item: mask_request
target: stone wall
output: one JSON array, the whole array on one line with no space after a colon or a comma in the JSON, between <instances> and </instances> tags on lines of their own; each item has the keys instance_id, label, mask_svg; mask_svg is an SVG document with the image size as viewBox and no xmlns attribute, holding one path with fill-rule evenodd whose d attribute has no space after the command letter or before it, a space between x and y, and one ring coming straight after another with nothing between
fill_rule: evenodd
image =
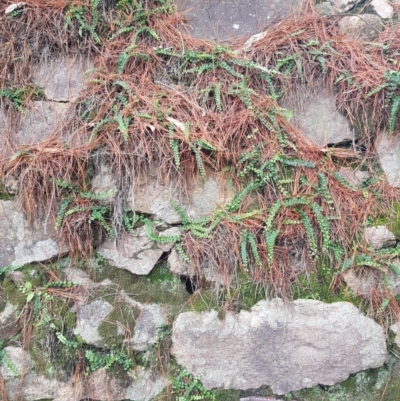
<instances>
[{"instance_id":1,"label":"stone wall","mask_svg":"<svg viewBox=\"0 0 400 401\"><path fill-rule=\"evenodd\" d=\"M324 400L329 393L336 400L390 400L400 387L400 366L388 353L399 351L399 249L398 202L388 211L378 210L354 235L354 243L340 255L341 263L334 265L334 250L326 244L324 225L342 218L334 215L337 200L344 196L356 209L361 201L385 195L395 200L400 183L399 139L388 126L370 138L368 152L363 154L365 133L337 102L338 96L323 79L309 82L303 77L283 96L271 95L281 123L294 140L285 144L308 161L280 154L275 159L287 160L279 173L286 173L292 167L319 167L312 183L298 169L294 174L305 193L298 194L291 176L275 181L278 171L270 169L263 191L285 195L279 207L287 209L281 227L305 226L304 243L274 242L285 229L273 227L273 206L265 208L259 192L247 189L246 169L257 174L260 168L254 163L240 171L238 164L252 153L236 158L238 165L219 166L228 150L219 148L220 159L210 157L216 146L202 139L189 142L190 122L149 117L144 105L139 114L132 104L143 103L139 91L130 104L125 98L125 75L106 74L107 64L121 59L114 48L105 46L104 54L56 54L44 63L33 63L26 79L41 92L17 106L3 101L0 111L1 178L0 211L0 391L5 401L70 400L157 401L162 399L187 400L267 401L286 395L287 399ZM227 40L246 34L247 43L239 42L234 54L247 52L268 33L256 34L292 13L300 13L300 2L239 1L236 8L226 1L210 6L184 0L176 2L180 11L195 6L187 13L193 37ZM179 139L185 147L180 158L172 151L167 158L175 169L153 161L142 169L125 161L122 143L118 160L109 148L91 139L110 121L98 120L96 107L79 114L93 83L105 86L105 94L120 86L119 100L125 112L110 120L124 134L124 124L137 117L147 137L162 127L172 150ZM338 30L366 47L398 17L398 3L374 0L365 8L359 0L331 1L318 3L316 12L337 20ZM65 146L56 152L76 152L81 158L85 179L81 189L59 178L37 183L36 193L52 188L49 204L33 206L44 211L33 213L23 207L27 202L21 178L40 155L52 153L52 139ZM218 90L218 81L210 81L205 102L192 97L188 104L208 122L202 128L213 130L211 115L223 109L204 112L205 105ZM255 122L246 136L261 159L273 143L255 144L259 129ZM32 6L28 2L1 7L2 18L16 18ZM190 84L185 88L157 76L165 88L187 100ZM250 228L267 237L259 255L255 235L243 228L245 219L253 219ZM323 198L332 215L325 219L321 205L305 201L306 196ZM22 156L27 158L27 170L7 170L12 162ZM342 195L329 196L334 176L342 186ZM197 170L184 171L179 164L189 165L189 157L196 158ZM337 161L337 169L324 186L322 178ZM168 96L164 93L152 101L156 113L160 113L159 103ZM313 61L325 55L323 48L309 52ZM137 33L135 39L144 33L155 37L150 24ZM226 247L235 233L240 237L235 247ZM361 158L374 159L361 172ZM314 212L312 220L302 213L308 206ZM89 244L83 256L78 239ZM146 58L138 52L135 68ZM262 110L250 107L252 119ZM238 92L245 79L231 86ZM134 54L135 43L122 55ZM272 119L268 129L274 133L276 120ZM75 125L78 113L84 128ZM161 64L162 52L152 56ZM189 255L182 245L193 246ZM226 112L226 121L236 117ZM166 55L171 47L160 47ZM100 2L106 9L112 2ZM256 17L261 29L254 29ZM162 145L154 139L154 149ZM391 96L400 96L396 88ZM93 70L101 71L94 79Z\"/></svg>"}]
</instances>

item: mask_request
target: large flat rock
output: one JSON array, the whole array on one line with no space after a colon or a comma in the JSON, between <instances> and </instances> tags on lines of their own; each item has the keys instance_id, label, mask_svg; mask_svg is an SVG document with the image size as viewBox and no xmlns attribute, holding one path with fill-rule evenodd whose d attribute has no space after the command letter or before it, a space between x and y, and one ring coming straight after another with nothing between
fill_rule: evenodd
<instances>
[{"instance_id":1,"label":"large flat rock","mask_svg":"<svg viewBox=\"0 0 400 401\"><path fill-rule=\"evenodd\" d=\"M17 132L11 137L12 142L16 145L20 146L37 144L45 140L62 121L67 114L68 106L67 104L54 102L42 101L33 101L31 109L24 110Z\"/></svg>"},{"instance_id":2,"label":"large flat rock","mask_svg":"<svg viewBox=\"0 0 400 401\"><path fill-rule=\"evenodd\" d=\"M194 37L225 41L241 36L252 35L259 32L275 20L283 18L290 14L296 5L300 4L300 0L191 0L177 0L176 3L179 11L186 11L190 32Z\"/></svg>"},{"instance_id":3,"label":"large flat rock","mask_svg":"<svg viewBox=\"0 0 400 401\"><path fill-rule=\"evenodd\" d=\"M293 112L291 123L299 128L302 134L309 138L314 144L320 147L324 147L329 144L334 144L353 139L353 134L348 119L337 110L335 103L335 98L333 94L326 91L323 86L317 84L311 87L304 85L295 90L289 97L284 97L281 101L281 105Z\"/></svg>"},{"instance_id":4,"label":"large flat rock","mask_svg":"<svg viewBox=\"0 0 400 401\"><path fill-rule=\"evenodd\" d=\"M53 225L38 222L32 227L30 227L22 212L14 201L0 201L0 268L10 265L20 265L35 262L45 261L58 256L60 252L66 252L66 249L60 249L59 243Z\"/></svg>"},{"instance_id":5,"label":"large flat rock","mask_svg":"<svg viewBox=\"0 0 400 401\"><path fill-rule=\"evenodd\" d=\"M399 188L400 186L400 138L391 136L387 133L382 133L379 137L377 141L377 150L381 166L385 174L388 183L394 187Z\"/></svg>"},{"instance_id":6,"label":"large flat rock","mask_svg":"<svg viewBox=\"0 0 400 401\"><path fill-rule=\"evenodd\" d=\"M379 367L384 363L387 355L385 336L382 328L371 319L361 314L355 306L346 302L327 304L312 300L299 300L285 304L281 299L276 299L269 301L260 301L249 311L242 311L237 315L229 314L221 322L216 311L204 313L187 312L179 315L173 326L173 342L172 353L180 364L187 368L190 373L199 377L207 389L221 387L227 389L246 389L269 385L275 394L284 394L291 391L312 387L318 384L331 385L344 380L351 374L365 369Z\"/></svg>"},{"instance_id":7,"label":"large flat rock","mask_svg":"<svg viewBox=\"0 0 400 401\"><path fill-rule=\"evenodd\" d=\"M86 77L85 72L93 67L93 62L88 59L66 58L62 58L51 61L51 63L42 64L36 68L33 74L33 82L38 85L44 88L44 93L48 101L49 100L59 102L70 102L76 100L80 92L85 86Z\"/></svg>"}]
</instances>

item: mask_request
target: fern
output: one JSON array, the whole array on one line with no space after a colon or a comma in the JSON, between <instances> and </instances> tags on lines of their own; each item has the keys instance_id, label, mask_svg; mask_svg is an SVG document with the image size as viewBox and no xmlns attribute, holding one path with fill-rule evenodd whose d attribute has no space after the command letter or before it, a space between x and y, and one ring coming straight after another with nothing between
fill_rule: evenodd
<instances>
[{"instance_id":1,"label":"fern","mask_svg":"<svg viewBox=\"0 0 400 401\"><path fill-rule=\"evenodd\" d=\"M184 250L181 243L180 242L176 242L178 243L175 243L175 248L178 254L179 254L183 261L189 264L191 263L191 260Z\"/></svg>"},{"instance_id":2,"label":"fern","mask_svg":"<svg viewBox=\"0 0 400 401\"><path fill-rule=\"evenodd\" d=\"M272 268L273 264L275 243L278 236L280 232L280 230L269 230L266 228L264 232L267 248L267 253L268 265L270 269Z\"/></svg>"},{"instance_id":3,"label":"fern","mask_svg":"<svg viewBox=\"0 0 400 401\"><path fill-rule=\"evenodd\" d=\"M272 229L272 227L274 220L282 205L283 204L279 201L278 201L271 207L268 218L266 221L266 224L265 229L268 231Z\"/></svg>"},{"instance_id":4,"label":"fern","mask_svg":"<svg viewBox=\"0 0 400 401\"><path fill-rule=\"evenodd\" d=\"M169 142L173 155L175 165L178 170L179 170L181 165L180 158L179 145L179 141L175 139L174 138L174 127L172 123L170 123L168 127L169 135Z\"/></svg>"},{"instance_id":5,"label":"fern","mask_svg":"<svg viewBox=\"0 0 400 401\"><path fill-rule=\"evenodd\" d=\"M242 264L246 271L248 271L249 263L248 255L247 251L247 247L248 237L249 234L247 230L243 230L240 242L240 252Z\"/></svg>"},{"instance_id":6,"label":"fern","mask_svg":"<svg viewBox=\"0 0 400 401\"><path fill-rule=\"evenodd\" d=\"M66 213L67 209L71 203L72 203L73 199L72 197L68 197L61 202L58 213L57 214L56 223L55 228L56 226L56 230L61 226Z\"/></svg>"},{"instance_id":7,"label":"fern","mask_svg":"<svg viewBox=\"0 0 400 401\"><path fill-rule=\"evenodd\" d=\"M336 170L335 172L334 170L333 175L337 180L341 184L348 189L353 190L351 191L355 191L358 190L339 173Z\"/></svg>"},{"instance_id":8,"label":"fern","mask_svg":"<svg viewBox=\"0 0 400 401\"><path fill-rule=\"evenodd\" d=\"M249 244L255 261L257 265L257 266L261 267L262 266L262 262L258 252L257 244L255 236L251 233L248 233L247 238L247 240Z\"/></svg>"},{"instance_id":9,"label":"fern","mask_svg":"<svg viewBox=\"0 0 400 401\"><path fill-rule=\"evenodd\" d=\"M327 251L331 243L330 236L330 227L329 222L323 215L321 206L320 206L314 202L310 204L313 211L321 232L323 241L323 251Z\"/></svg>"},{"instance_id":10,"label":"fern","mask_svg":"<svg viewBox=\"0 0 400 401\"><path fill-rule=\"evenodd\" d=\"M316 258L317 252L317 243L316 241L314 229L310 220L308 216L304 211L300 211L300 214L302 221L306 234L308 241L310 251L312 256Z\"/></svg>"},{"instance_id":11,"label":"fern","mask_svg":"<svg viewBox=\"0 0 400 401\"><path fill-rule=\"evenodd\" d=\"M389 128L389 133L393 134L396 122L400 109L400 96L395 96L393 99L393 101L392 106L390 111Z\"/></svg>"},{"instance_id":12,"label":"fern","mask_svg":"<svg viewBox=\"0 0 400 401\"><path fill-rule=\"evenodd\" d=\"M283 164L294 167L300 167L315 168L315 163L308 161L302 159L285 157L281 155L277 155L276 157L278 161L282 163Z\"/></svg>"},{"instance_id":13,"label":"fern","mask_svg":"<svg viewBox=\"0 0 400 401\"><path fill-rule=\"evenodd\" d=\"M221 93L221 85L223 85L219 82L214 85L214 97L216 104L217 110L222 113Z\"/></svg>"}]
</instances>

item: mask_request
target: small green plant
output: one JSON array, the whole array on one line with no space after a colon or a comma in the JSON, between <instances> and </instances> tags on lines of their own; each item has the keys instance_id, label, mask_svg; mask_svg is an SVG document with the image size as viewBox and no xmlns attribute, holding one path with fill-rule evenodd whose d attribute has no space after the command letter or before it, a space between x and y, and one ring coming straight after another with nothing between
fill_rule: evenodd
<instances>
[{"instance_id":1,"label":"small green plant","mask_svg":"<svg viewBox=\"0 0 400 401\"><path fill-rule=\"evenodd\" d=\"M66 25L67 28L76 22L78 25L78 33L81 38L86 30L91 36L92 36L96 43L100 44L101 40L97 32L98 27L99 23L99 13L98 8L101 0L90 0L88 7L82 5L69 7L65 17Z\"/></svg>"},{"instance_id":2,"label":"small green plant","mask_svg":"<svg viewBox=\"0 0 400 401\"><path fill-rule=\"evenodd\" d=\"M4 344L3 340L0 339L0 366L2 365L4 366L16 376L19 377L21 374L10 359L7 354L4 348Z\"/></svg>"},{"instance_id":3,"label":"small green plant","mask_svg":"<svg viewBox=\"0 0 400 401\"><path fill-rule=\"evenodd\" d=\"M43 88L36 86L23 86L18 88L6 88L0 89L0 97L8 99L11 103L17 110L21 112L28 98L35 100L43 97Z\"/></svg>"},{"instance_id":4,"label":"small green plant","mask_svg":"<svg viewBox=\"0 0 400 401\"><path fill-rule=\"evenodd\" d=\"M173 390L177 393L176 401L195 401L199 400L210 401L215 401L215 396L209 391L204 388L201 382L198 378L193 377L186 369L182 369L179 373L177 377L173 380L172 385Z\"/></svg>"},{"instance_id":5,"label":"small green plant","mask_svg":"<svg viewBox=\"0 0 400 401\"><path fill-rule=\"evenodd\" d=\"M85 350L85 357L87 365L87 373L95 371L101 368L110 369L113 365L118 365L126 372L131 371L135 365L134 361L128 354L123 351L118 350L114 349L106 353L101 353L90 350Z\"/></svg>"},{"instance_id":6,"label":"small green plant","mask_svg":"<svg viewBox=\"0 0 400 401\"><path fill-rule=\"evenodd\" d=\"M393 134L394 132L396 122L400 109L400 71L387 71L384 76L385 82L374 89L368 93L366 97L372 96L385 88L385 100L390 106L389 129L389 133Z\"/></svg>"}]
</instances>

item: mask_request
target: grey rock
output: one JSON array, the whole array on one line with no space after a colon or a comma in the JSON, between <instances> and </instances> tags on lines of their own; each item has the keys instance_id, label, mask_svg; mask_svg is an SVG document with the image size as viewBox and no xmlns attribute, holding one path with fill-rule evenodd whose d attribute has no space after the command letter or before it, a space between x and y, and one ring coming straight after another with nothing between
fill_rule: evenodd
<instances>
[{"instance_id":1,"label":"grey rock","mask_svg":"<svg viewBox=\"0 0 400 401\"><path fill-rule=\"evenodd\" d=\"M84 399L94 399L100 401L112 400L117 401L127 400L144 401L149 401L161 393L169 381L159 376L153 377L151 371L139 368L134 372L137 374L124 382L108 375L104 368L95 371L82 381L71 380L67 382L62 382L36 374L33 369L34 365L28 352L18 347L6 347L5 352L9 361L11 361L19 373L24 373L22 378L8 368L6 364L0 365L0 374L4 380L7 397L9 401L18 401L22 399L26 401L35 401L41 399L50 399L54 401L78 401Z\"/></svg>"},{"instance_id":2,"label":"grey rock","mask_svg":"<svg viewBox=\"0 0 400 401\"><path fill-rule=\"evenodd\" d=\"M331 2L327 1L319 3L315 6L316 10L318 10L321 14L326 15L330 15L335 13L334 7L333 6Z\"/></svg>"},{"instance_id":3,"label":"grey rock","mask_svg":"<svg viewBox=\"0 0 400 401\"><path fill-rule=\"evenodd\" d=\"M134 235L126 233L121 236L118 247L115 244L113 240L109 239L97 248L97 252L105 258L116 267L128 270L134 274L141 275L148 275L161 256L163 252L169 251L172 247L174 243L166 243L158 244L151 240L147 235L144 227L137 228ZM175 229L170 229L160 234L168 235L177 232Z\"/></svg>"},{"instance_id":4,"label":"grey rock","mask_svg":"<svg viewBox=\"0 0 400 401\"><path fill-rule=\"evenodd\" d=\"M36 222L31 228L27 221L15 202L11 201L0 201L0 250L0 268L10 265L20 265L35 262L40 262L48 260L68 251L65 247L61 249L55 232L53 224L40 222Z\"/></svg>"},{"instance_id":5,"label":"grey rock","mask_svg":"<svg viewBox=\"0 0 400 401\"><path fill-rule=\"evenodd\" d=\"M219 320L217 311L202 313L189 312L180 314L174 324L172 353L180 364L192 374L199 377L206 388L245 389L269 385L276 394L283 394L319 384L330 385L344 380L351 374L365 369L379 367L384 363L387 355L385 335L381 326L365 316L352 304L344 302L329 304L311 300L298 300L285 304L280 298L269 301L260 301L249 311L242 311L237 315L227 314L223 321Z\"/></svg>"},{"instance_id":6,"label":"grey rock","mask_svg":"<svg viewBox=\"0 0 400 401\"><path fill-rule=\"evenodd\" d=\"M76 268L70 267L69 267L64 270L65 278L65 280L70 281L77 285L80 285L89 287L95 285L95 284L84 271Z\"/></svg>"},{"instance_id":7,"label":"grey rock","mask_svg":"<svg viewBox=\"0 0 400 401\"><path fill-rule=\"evenodd\" d=\"M74 330L74 334L80 336L88 344L100 347L104 345L103 340L98 331L99 326L113 309L112 305L105 301L99 299L79 307L77 313L77 326Z\"/></svg>"},{"instance_id":8,"label":"grey rock","mask_svg":"<svg viewBox=\"0 0 400 401\"><path fill-rule=\"evenodd\" d=\"M145 370L139 367L137 377L130 386L126 389L126 393L125 398L130 400L141 401L149 401L153 399L162 392L166 385L169 383L168 380L164 379L159 375L152 379L152 374L150 370Z\"/></svg>"},{"instance_id":9,"label":"grey rock","mask_svg":"<svg viewBox=\"0 0 400 401\"><path fill-rule=\"evenodd\" d=\"M179 11L184 11L188 19L190 33L195 37L225 41L236 37L255 34L261 31L267 26L287 16L301 5L301 0L272 0L268 1L242 0L237 0L233 2L230 0L221 0L213 2L193 0L177 0L176 3Z\"/></svg>"},{"instance_id":10,"label":"grey rock","mask_svg":"<svg viewBox=\"0 0 400 401\"><path fill-rule=\"evenodd\" d=\"M334 13L344 13L348 11L364 0L329 0L329 2L332 6L334 10Z\"/></svg>"},{"instance_id":11,"label":"grey rock","mask_svg":"<svg viewBox=\"0 0 400 401\"><path fill-rule=\"evenodd\" d=\"M155 174L151 174L144 179L142 181L135 190L133 198L127 205L137 212L151 214L169 224L177 224L181 223L181 218L171 205L170 201L180 205L190 218L196 218L204 217L212 213L215 209L228 203L233 199L234 194L226 188L226 182L223 176L218 174L209 172L205 181L200 178L194 181L188 189L189 197L188 201L181 199L177 194L176 186L170 185L164 185L158 181Z\"/></svg>"},{"instance_id":12,"label":"grey rock","mask_svg":"<svg viewBox=\"0 0 400 401\"><path fill-rule=\"evenodd\" d=\"M300 131L316 145L320 147L324 147L329 144L336 144L353 138L353 134L350 128L349 122L343 115L339 113L335 105L335 99L333 94L326 93L323 87L316 85L312 87L304 86L300 86L290 98L283 98L281 101L281 106L294 112L290 122L299 127Z\"/></svg>"},{"instance_id":13,"label":"grey rock","mask_svg":"<svg viewBox=\"0 0 400 401\"><path fill-rule=\"evenodd\" d=\"M394 138L385 132L378 137L377 142L377 150L380 163L382 168L384 172L388 183L394 187L400 188L400 142L399 138Z\"/></svg>"},{"instance_id":14,"label":"grey rock","mask_svg":"<svg viewBox=\"0 0 400 401\"><path fill-rule=\"evenodd\" d=\"M48 137L63 120L67 113L68 105L66 104L44 101L34 101L32 104L32 109L23 111L20 123L15 134L12 138L15 145L21 146L38 144Z\"/></svg>"},{"instance_id":15,"label":"grey rock","mask_svg":"<svg viewBox=\"0 0 400 401\"><path fill-rule=\"evenodd\" d=\"M369 176L368 173L361 171L357 170L357 171L354 170L350 167L343 167L339 169L339 173L342 177L346 179L346 181L353 185L357 189L361 182Z\"/></svg>"},{"instance_id":16,"label":"grey rock","mask_svg":"<svg viewBox=\"0 0 400 401\"><path fill-rule=\"evenodd\" d=\"M166 315L161 306L156 304L151 304L144 306L136 322L135 327L134 335L132 339L132 349L139 351L144 351L148 349L157 342L158 338L158 334L161 327L167 323Z\"/></svg>"},{"instance_id":17,"label":"grey rock","mask_svg":"<svg viewBox=\"0 0 400 401\"><path fill-rule=\"evenodd\" d=\"M89 69L93 68L93 61L86 59L76 59L68 58L66 59L57 59L45 64L38 66L34 72L32 78L34 83L40 86L44 87L44 93L47 99L56 102L72 102L77 98L81 90L84 88L86 79L85 72Z\"/></svg>"},{"instance_id":18,"label":"grey rock","mask_svg":"<svg viewBox=\"0 0 400 401\"><path fill-rule=\"evenodd\" d=\"M369 42L374 40L383 29L383 25L381 19L377 15L373 14L363 14L356 16L346 16L342 18L339 22L339 28L342 33L354 39L359 40L365 41Z\"/></svg>"},{"instance_id":19,"label":"grey rock","mask_svg":"<svg viewBox=\"0 0 400 401\"><path fill-rule=\"evenodd\" d=\"M16 305L12 305L11 303L7 302L4 309L0 313L0 340L5 341L9 336L14 334L20 330L20 325L16 323L17 318L18 316L17 311L18 309Z\"/></svg>"},{"instance_id":20,"label":"grey rock","mask_svg":"<svg viewBox=\"0 0 400 401\"><path fill-rule=\"evenodd\" d=\"M394 341L397 346L400 347L400 322L397 322L390 326L391 331L395 334L395 338Z\"/></svg>"},{"instance_id":21,"label":"grey rock","mask_svg":"<svg viewBox=\"0 0 400 401\"><path fill-rule=\"evenodd\" d=\"M103 204L108 204L113 203L117 194L117 182L116 178L107 164L100 162L97 167L98 170L92 181L91 186L91 192L95 193L98 197L98 201Z\"/></svg>"},{"instance_id":22,"label":"grey rock","mask_svg":"<svg viewBox=\"0 0 400 401\"><path fill-rule=\"evenodd\" d=\"M372 0L370 4L374 9L378 16L384 19L388 19L392 17L394 12L393 8L387 0Z\"/></svg>"},{"instance_id":23,"label":"grey rock","mask_svg":"<svg viewBox=\"0 0 400 401\"><path fill-rule=\"evenodd\" d=\"M9 346L4 349L7 357L19 374L23 374L22 378L13 371L5 364L0 365L0 374L4 380L7 397L9 401L16 401L22 399L26 401L34 401L40 399L51 399L54 401L66 401L64 400L76 401L80 400L79 396L74 396L74 391L73 382L67 383L61 382L54 379L48 379L43 376L37 375L33 370L33 363L28 352L23 350L22 348Z\"/></svg>"},{"instance_id":24,"label":"grey rock","mask_svg":"<svg viewBox=\"0 0 400 401\"><path fill-rule=\"evenodd\" d=\"M169 269L172 274L179 276L186 276L190 277L197 276L199 273L195 267L185 262L182 258L177 252L174 247L168 257ZM214 271L207 266L201 266L201 276L205 281L220 284L226 285L226 278L221 277L218 271ZM230 281L232 277L228 277L228 281Z\"/></svg>"},{"instance_id":25,"label":"grey rock","mask_svg":"<svg viewBox=\"0 0 400 401\"><path fill-rule=\"evenodd\" d=\"M374 250L377 250L388 247L393 247L396 243L396 238L394 234L385 226L377 226L373 227L368 227L364 229L364 238L370 247L371 246Z\"/></svg>"},{"instance_id":26,"label":"grey rock","mask_svg":"<svg viewBox=\"0 0 400 401\"><path fill-rule=\"evenodd\" d=\"M351 269L342 273L343 278L347 285L356 296L362 296L368 298L373 290L384 295L388 288L394 296L400 295L400 276L391 270L388 269L384 272L371 269L362 272L362 274L358 273L353 269ZM397 258L391 261L397 268L400 272L400 260Z\"/></svg>"},{"instance_id":27,"label":"grey rock","mask_svg":"<svg viewBox=\"0 0 400 401\"><path fill-rule=\"evenodd\" d=\"M114 401L130 400L139 401L149 401L162 392L165 387L169 382L160 376L152 377L151 371L139 367L136 371L136 376L130 380L130 384L127 385L123 383L115 378L109 378L105 369L100 369L92 374L88 380L88 389L85 395L89 398L95 400L103 400L105 401L110 399Z\"/></svg>"}]
</instances>

